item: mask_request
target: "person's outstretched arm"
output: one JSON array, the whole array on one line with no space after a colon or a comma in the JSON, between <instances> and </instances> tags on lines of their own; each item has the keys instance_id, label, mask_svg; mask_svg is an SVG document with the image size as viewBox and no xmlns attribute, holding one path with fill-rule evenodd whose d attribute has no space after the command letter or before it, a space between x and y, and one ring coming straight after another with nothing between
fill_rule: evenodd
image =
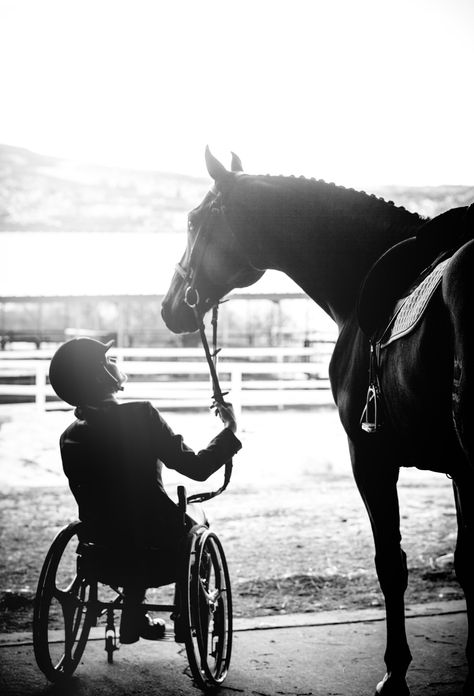
<instances>
[{"instance_id":1,"label":"person's outstretched arm","mask_svg":"<svg viewBox=\"0 0 474 696\"><path fill-rule=\"evenodd\" d=\"M169 468L174 469L180 473L194 480L204 481L221 467L241 449L241 441L235 436L236 422L232 404L216 405L217 412L225 426L211 441L205 448L195 453L184 441L181 435L175 434L158 411L153 408L155 421L154 433L158 458Z\"/></svg>"}]
</instances>

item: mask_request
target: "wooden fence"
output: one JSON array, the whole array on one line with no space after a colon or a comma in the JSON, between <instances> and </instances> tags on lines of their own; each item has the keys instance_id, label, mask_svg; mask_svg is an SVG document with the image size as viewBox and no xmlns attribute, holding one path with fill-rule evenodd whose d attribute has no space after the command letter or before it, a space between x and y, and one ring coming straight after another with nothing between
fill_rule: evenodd
<instances>
[{"instance_id":1,"label":"wooden fence","mask_svg":"<svg viewBox=\"0 0 474 696\"><path fill-rule=\"evenodd\" d=\"M328 377L328 365L334 343L333 339L322 339L309 348L227 348L220 354L218 368L222 390L229 393L228 398L234 405L237 412L246 407L274 407L331 404ZM112 349L111 353L117 357L122 370L129 375L129 381L118 397L123 400L147 399L163 410L209 407L211 399L211 388L207 365L201 348L137 349ZM52 350L29 351L3 351L0 355L0 399L4 402L30 399L41 411L68 407L56 399L47 377Z\"/></svg>"}]
</instances>

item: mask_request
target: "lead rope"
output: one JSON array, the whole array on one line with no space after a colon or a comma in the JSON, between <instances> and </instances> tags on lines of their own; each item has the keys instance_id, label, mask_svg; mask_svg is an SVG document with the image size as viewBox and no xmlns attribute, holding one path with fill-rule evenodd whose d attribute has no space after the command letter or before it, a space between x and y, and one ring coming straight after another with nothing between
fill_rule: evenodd
<instances>
[{"instance_id":1,"label":"lead rope","mask_svg":"<svg viewBox=\"0 0 474 696\"><path fill-rule=\"evenodd\" d=\"M217 347L217 332L218 310L218 302L212 309L213 347L213 351L211 352L207 338L203 321L197 310L197 304L191 304L187 302L188 306L192 309L195 317L210 373L213 389L213 403L211 408L217 404L224 404L224 397L228 392L223 393L221 389L217 372L217 356L220 351ZM217 491L200 493L189 496L187 500L188 503L207 501L221 494L227 487L230 481L232 473L233 465L232 458L224 464L224 483Z\"/></svg>"}]
</instances>

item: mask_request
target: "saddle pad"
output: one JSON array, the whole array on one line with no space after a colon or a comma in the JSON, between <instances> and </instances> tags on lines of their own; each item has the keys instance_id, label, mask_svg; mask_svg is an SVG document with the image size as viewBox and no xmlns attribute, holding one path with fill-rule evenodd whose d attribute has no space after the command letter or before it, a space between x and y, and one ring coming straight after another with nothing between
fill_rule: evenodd
<instances>
[{"instance_id":1,"label":"saddle pad","mask_svg":"<svg viewBox=\"0 0 474 696\"><path fill-rule=\"evenodd\" d=\"M441 281L444 269L451 258L447 258L438 264L433 270L407 297L402 299L397 305L393 316L379 343L382 349L396 340L406 335L413 330L421 318L431 298Z\"/></svg>"}]
</instances>

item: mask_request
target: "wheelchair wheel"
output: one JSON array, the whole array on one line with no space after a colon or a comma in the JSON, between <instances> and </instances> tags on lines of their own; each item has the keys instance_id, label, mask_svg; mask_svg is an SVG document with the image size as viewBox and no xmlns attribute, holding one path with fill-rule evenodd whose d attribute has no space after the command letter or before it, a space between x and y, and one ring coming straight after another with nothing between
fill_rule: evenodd
<instances>
[{"instance_id":1,"label":"wheelchair wheel","mask_svg":"<svg viewBox=\"0 0 474 696\"><path fill-rule=\"evenodd\" d=\"M194 529L189 533L185 575L182 590L182 615L186 650L192 674L197 685L204 690L221 685L227 674L230 662L232 643L232 604L230 582L227 564L222 546L217 535L204 528Z\"/></svg>"},{"instance_id":2,"label":"wheelchair wheel","mask_svg":"<svg viewBox=\"0 0 474 696\"><path fill-rule=\"evenodd\" d=\"M49 550L43 565L38 584L34 607L33 624L33 640L35 657L39 668L50 681L57 682L72 675L77 667L84 651L91 627L95 623L96 613L94 608L97 597L97 583L86 579L79 571L76 550L81 522L73 522L58 533Z\"/></svg>"}]
</instances>

